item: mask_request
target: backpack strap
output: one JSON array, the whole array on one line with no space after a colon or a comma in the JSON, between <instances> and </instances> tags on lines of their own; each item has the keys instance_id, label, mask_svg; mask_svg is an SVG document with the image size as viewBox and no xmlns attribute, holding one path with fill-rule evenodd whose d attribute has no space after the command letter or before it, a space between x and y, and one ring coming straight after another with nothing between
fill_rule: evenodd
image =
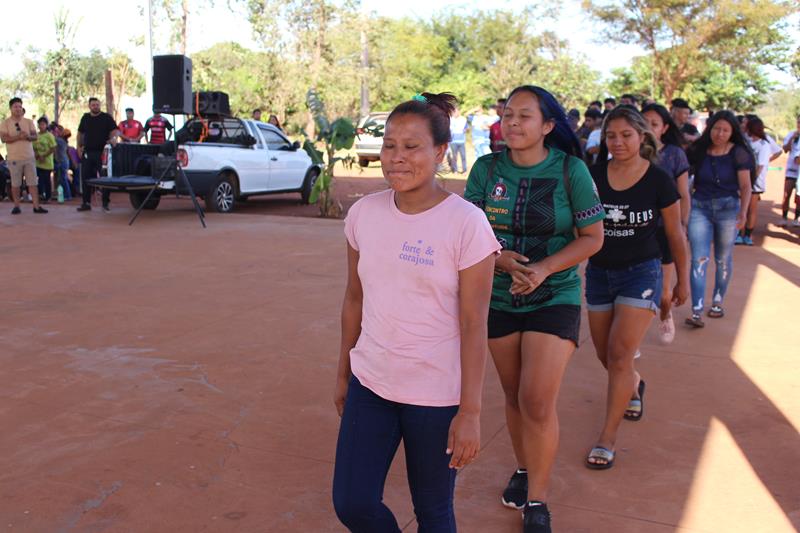
<instances>
[{"instance_id":1,"label":"backpack strap","mask_svg":"<svg viewBox=\"0 0 800 533\"><path fill-rule=\"evenodd\" d=\"M571 195L571 183L569 173L569 161L572 156L566 153L563 162L563 183L567 198L570 209L572 212Z\"/></svg>"},{"instance_id":2,"label":"backpack strap","mask_svg":"<svg viewBox=\"0 0 800 533\"><path fill-rule=\"evenodd\" d=\"M492 152L492 160L489 166L487 177L487 183L491 183L493 176L494 170L497 164L499 157L500 152Z\"/></svg>"}]
</instances>

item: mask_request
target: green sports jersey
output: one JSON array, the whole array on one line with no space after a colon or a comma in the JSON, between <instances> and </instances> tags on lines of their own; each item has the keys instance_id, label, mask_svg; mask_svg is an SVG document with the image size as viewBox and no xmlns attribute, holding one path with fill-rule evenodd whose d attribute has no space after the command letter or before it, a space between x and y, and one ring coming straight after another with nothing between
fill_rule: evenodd
<instances>
[{"instance_id":1,"label":"green sports jersey","mask_svg":"<svg viewBox=\"0 0 800 533\"><path fill-rule=\"evenodd\" d=\"M570 188L569 197L564 185L564 152L551 148L543 161L531 167L521 167L512 162L508 151L484 156L478 159L471 170L466 187L465 198L484 210L498 240L504 249L513 250L525 256L535 263L557 252L575 239L574 227L584 227L603 220L605 215L590 174L584 162L574 157L569 158L568 171ZM581 285L576 266L553 274L531 294L524 296L512 296L510 292L511 276L505 273L495 274L491 305L492 309L513 312L528 312L547 306L563 304L581 305ZM489 172L494 157L497 158L490 179Z\"/></svg>"}]
</instances>

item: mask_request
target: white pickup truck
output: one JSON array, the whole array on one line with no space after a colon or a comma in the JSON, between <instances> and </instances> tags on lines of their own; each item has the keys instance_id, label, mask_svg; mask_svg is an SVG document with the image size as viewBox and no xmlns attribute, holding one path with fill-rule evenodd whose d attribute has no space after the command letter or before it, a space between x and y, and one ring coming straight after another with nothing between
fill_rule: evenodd
<instances>
[{"instance_id":1,"label":"white pickup truck","mask_svg":"<svg viewBox=\"0 0 800 533\"><path fill-rule=\"evenodd\" d=\"M298 142L292 143L281 130L267 123L230 117L217 117L204 119L192 118L177 134L177 157L196 195L205 199L207 210L225 213L233 211L236 204L252 196L291 192L300 193L302 202L307 203L313 186L322 169L301 149ZM120 144L106 149L106 167L112 170L111 176L98 180L98 185L129 193L132 205L137 208L144 200L152 185L148 186L143 182L159 177L159 169L167 159L176 156L164 154L169 149L152 145ZM188 191L180 179L160 179L159 189L148 201L145 209L156 209L162 193L176 192L186 195Z\"/></svg>"}]
</instances>

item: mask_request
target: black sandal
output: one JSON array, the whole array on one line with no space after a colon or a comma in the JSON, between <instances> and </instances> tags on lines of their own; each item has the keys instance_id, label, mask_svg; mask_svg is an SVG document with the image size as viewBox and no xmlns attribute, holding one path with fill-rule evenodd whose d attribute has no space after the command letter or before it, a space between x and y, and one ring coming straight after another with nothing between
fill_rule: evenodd
<instances>
[{"instance_id":1,"label":"black sandal","mask_svg":"<svg viewBox=\"0 0 800 533\"><path fill-rule=\"evenodd\" d=\"M585 464L588 468L596 470L603 470L612 468L615 460L615 451L599 446L595 446L590 451L585 461ZM590 459L599 460L607 461L605 463L591 462Z\"/></svg>"},{"instance_id":2,"label":"black sandal","mask_svg":"<svg viewBox=\"0 0 800 533\"><path fill-rule=\"evenodd\" d=\"M624 414L624 419L632 421L640 421L644 412L644 404L643 399L645 391L645 383L643 379L640 379L638 390L638 398L632 398L629 402L628 408ZM638 408L638 410L632 410L631 407Z\"/></svg>"},{"instance_id":3,"label":"black sandal","mask_svg":"<svg viewBox=\"0 0 800 533\"><path fill-rule=\"evenodd\" d=\"M719 305L713 305L709 310L707 314L711 318L720 318L724 317L724 312L723 308Z\"/></svg>"},{"instance_id":4,"label":"black sandal","mask_svg":"<svg viewBox=\"0 0 800 533\"><path fill-rule=\"evenodd\" d=\"M700 314L694 314L689 318L685 318L685 324L694 328L698 329L704 327L704 323L701 318Z\"/></svg>"}]
</instances>

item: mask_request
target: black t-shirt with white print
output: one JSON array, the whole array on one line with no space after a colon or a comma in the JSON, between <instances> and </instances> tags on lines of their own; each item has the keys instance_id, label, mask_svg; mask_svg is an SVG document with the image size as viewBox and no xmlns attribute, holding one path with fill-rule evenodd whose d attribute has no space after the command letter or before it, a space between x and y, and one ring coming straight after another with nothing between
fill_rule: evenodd
<instances>
[{"instance_id":1,"label":"black t-shirt with white print","mask_svg":"<svg viewBox=\"0 0 800 533\"><path fill-rule=\"evenodd\" d=\"M606 214L604 221L604 244L600 251L593 255L589 260L593 266L608 269L622 269L651 259L660 258L661 252L656 235L661 209L669 206L678 201L680 197L673 178L661 168L651 163L643 177L632 186L620 191L612 189L609 184L607 162L593 166L590 171L596 185L600 199Z\"/></svg>"}]
</instances>

